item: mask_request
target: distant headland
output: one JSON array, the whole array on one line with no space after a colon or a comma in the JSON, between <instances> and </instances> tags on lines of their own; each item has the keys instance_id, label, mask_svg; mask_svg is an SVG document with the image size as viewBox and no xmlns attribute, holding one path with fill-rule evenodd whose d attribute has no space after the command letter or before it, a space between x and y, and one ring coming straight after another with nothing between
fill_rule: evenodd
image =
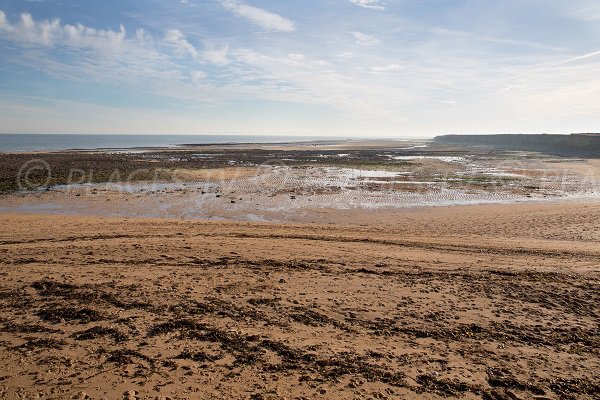
<instances>
[{"instance_id":1,"label":"distant headland","mask_svg":"<svg viewBox=\"0 0 600 400\"><path fill-rule=\"evenodd\" d=\"M487 146L495 149L525 151L534 151L557 155L573 156L600 157L600 133L575 133L573 134L496 134L486 135L482 134L460 135L444 135L435 137L433 142L441 144L451 144L473 146Z\"/></svg>"}]
</instances>

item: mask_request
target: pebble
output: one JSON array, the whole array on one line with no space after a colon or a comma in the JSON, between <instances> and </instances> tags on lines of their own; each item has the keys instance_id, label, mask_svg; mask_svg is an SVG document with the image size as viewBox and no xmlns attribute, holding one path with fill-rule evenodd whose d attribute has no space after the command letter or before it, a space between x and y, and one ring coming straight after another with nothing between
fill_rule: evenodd
<instances>
[{"instance_id":1,"label":"pebble","mask_svg":"<svg viewBox=\"0 0 600 400\"><path fill-rule=\"evenodd\" d=\"M129 390L123 393L123 400L140 400L139 394L137 391L133 390Z\"/></svg>"},{"instance_id":2,"label":"pebble","mask_svg":"<svg viewBox=\"0 0 600 400\"><path fill-rule=\"evenodd\" d=\"M506 395L512 400L521 400L521 397L517 396L516 394L509 390L506 390Z\"/></svg>"}]
</instances>

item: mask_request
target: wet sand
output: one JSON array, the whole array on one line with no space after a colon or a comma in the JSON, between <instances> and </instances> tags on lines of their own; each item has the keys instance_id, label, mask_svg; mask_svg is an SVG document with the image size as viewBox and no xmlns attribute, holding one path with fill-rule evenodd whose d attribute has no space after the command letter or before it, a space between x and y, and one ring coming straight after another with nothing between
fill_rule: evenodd
<instances>
[{"instance_id":1,"label":"wet sand","mask_svg":"<svg viewBox=\"0 0 600 400\"><path fill-rule=\"evenodd\" d=\"M460 156L419 155L413 156L374 155L358 156L355 167L337 165L340 159L351 158L349 153L336 153L323 158L320 165L294 165L295 160L281 157L278 165L245 165L224 167L159 169L157 178L143 181L86 182L52 186L0 195L0 213L42 213L97 216L296 222L318 221L322 215L338 210L343 222L345 215L364 212L391 212L404 208L433 207L476 204L546 203L556 201L593 201L600 198L600 164L598 160L529 158L525 160L513 159L514 154L495 157L470 155Z\"/></svg>"},{"instance_id":2,"label":"wet sand","mask_svg":"<svg viewBox=\"0 0 600 400\"><path fill-rule=\"evenodd\" d=\"M340 224L340 210L324 211L324 224L297 224L100 218L96 217L1 214L0 275L0 391L2 398L293 399L423 399L454 398L489 399L598 398L600 369L598 324L600 313L600 203L583 203L496 205L408 209L366 215L355 211L355 220Z\"/></svg>"}]
</instances>

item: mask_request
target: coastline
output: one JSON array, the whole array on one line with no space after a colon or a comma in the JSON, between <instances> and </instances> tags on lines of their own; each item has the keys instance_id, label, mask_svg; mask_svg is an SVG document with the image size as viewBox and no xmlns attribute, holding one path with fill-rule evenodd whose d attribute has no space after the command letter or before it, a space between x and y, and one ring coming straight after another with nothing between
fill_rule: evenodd
<instances>
[{"instance_id":1,"label":"coastline","mask_svg":"<svg viewBox=\"0 0 600 400\"><path fill-rule=\"evenodd\" d=\"M130 206L120 201L113 201L109 206L105 206L106 198L99 201L100 205L85 203L75 208L70 198L53 201L42 199L38 204L21 195L9 201L0 198L0 215L60 215L78 217L123 218L140 220L151 219L170 221L200 221L259 222L275 224L288 223L313 224L332 224L355 225L390 226L401 222L403 217L421 213L445 213L452 210L469 213L487 209L498 210L528 209L533 210L551 208L594 206L600 204L600 199L594 197L535 199L478 202L473 204L439 204L413 205L394 207L386 206L374 208L354 207L339 208L293 209L286 211L267 212L259 210L249 211L213 211L213 213L179 214L172 214L166 211L160 212L147 205L147 209L128 210L122 208Z\"/></svg>"},{"instance_id":2,"label":"coastline","mask_svg":"<svg viewBox=\"0 0 600 400\"><path fill-rule=\"evenodd\" d=\"M6 212L29 212L39 210L72 214L204 219L218 218L231 219L297 220L299 216L327 210L388 210L417 207L560 201L567 199L600 199L600 160L508 151L493 151L477 148L450 146L420 141L355 140L353 141L211 145L172 149L152 149L147 152L81 151L5 155L0 161L0 208Z\"/></svg>"}]
</instances>

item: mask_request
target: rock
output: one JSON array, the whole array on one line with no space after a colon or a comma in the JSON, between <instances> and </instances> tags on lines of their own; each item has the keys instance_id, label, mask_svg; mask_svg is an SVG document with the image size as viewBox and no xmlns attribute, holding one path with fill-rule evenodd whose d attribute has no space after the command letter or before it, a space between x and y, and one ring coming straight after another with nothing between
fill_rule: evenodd
<instances>
[{"instance_id":1,"label":"rock","mask_svg":"<svg viewBox=\"0 0 600 400\"><path fill-rule=\"evenodd\" d=\"M509 390L506 390L505 392L508 397L512 400L522 400L521 397L518 396L513 392Z\"/></svg>"},{"instance_id":2,"label":"rock","mask_svg":"<svg viewBox=\"0 0 600 400\"><path fill-rule=\"evenodd\" d=\"M487 393L486 399L487 398L491 400L510 400L510 398L506 393L504 390L498 389L494 389Z\"/></svg>"},{"instance_id":3,"label":"rock","mask_svg":"<svg viewBox=\"0 0 600 400\"><path fill-rule=\"evenodd\" d=\"M348 383L347 387L352 388L357 388L363 385L365 383L360 379L353 379Z\"/></svg>"},{"instance_id":4,"label":"rock","mask_svg":"<svg viewBox=\"0 0 600 400\"><path fill-rule=\"evenodd\" d=\"M133 390L129 390L123 393L123 400L140 400L139 394L137 391Z\"/></svg>"}]
</instances>

